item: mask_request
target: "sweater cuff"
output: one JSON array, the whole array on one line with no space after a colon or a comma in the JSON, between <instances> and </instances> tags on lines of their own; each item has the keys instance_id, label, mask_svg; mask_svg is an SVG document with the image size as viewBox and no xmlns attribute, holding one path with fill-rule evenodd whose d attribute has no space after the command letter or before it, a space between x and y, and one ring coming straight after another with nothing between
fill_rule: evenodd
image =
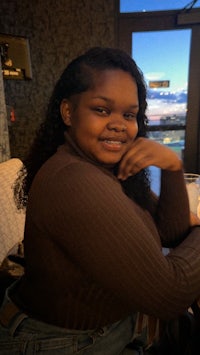
<instances>
[{"instance_id":1,"label":"sweater cuff","mask_svg":"<svg viewBox=\"0 0 200 355\"><path fill-rule=\"evenodd\" d=\"M191 231L197 228L200 228L200 225L195 225L190 227L190 231Z\"/></svg>"}]
</instances>

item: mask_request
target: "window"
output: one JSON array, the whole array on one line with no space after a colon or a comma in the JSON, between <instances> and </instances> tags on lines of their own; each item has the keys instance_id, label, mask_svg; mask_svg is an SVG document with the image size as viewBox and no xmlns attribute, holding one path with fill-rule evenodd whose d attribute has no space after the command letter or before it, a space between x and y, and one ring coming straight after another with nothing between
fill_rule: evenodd
<instances>
[{"instance_id":1,"label":"window","mask_svg":"<svg viewBox=\"0 0 200 355\"><path fill-rule=\"evenodd\" d=\"M150 119L149 129L151 138L159 140L168 145L182 155L184 162L185 170L191 172L200 173L200 152L199 131L200 109L200 53L199 49L200 35L200 1L192 1L189 3L183 0L175 2L171 0L165 1L155 0L151 2L142 0L121 0L118 4L118 46L133 56L137 63L144 73L148 88L148 102L149 110L148 115ZM167 5L165 8L157 8L162 4ZM147 7L150 3L155 5L154 8ZM161 102L163 106L159 112L159 106ZM127 6L129 6L130 11L141 11L139 12L129 12ZM176 11L172 5L176 5Z\"/></svg>"},{"instance_id":2,"label":"window","mask_svg":"<svg viewBox=\"0 0 200 355\"><path fill-rule=\"evenodd\" d=\"M185 139L185 128L187 108L187 91L190 45L191 29L180 29L178 30L138 32L134 32L132 38L132 56L140 67L143 73L147 84L148 100L148 105L147 114L149 119L150 131L150 138L156 140L169 146L177 152L182 159ZM172 129L166 130L167 127Z\"/></svg>"},{"instance_id":3,"label":"window","mask_svg":"<svg viewBox=\"0 0 200 355\"><path fill-rule=\"evenodd\" d=\"M120 11L121 13L130 12L143 12L168 10L183 9L189 9L190 7L197 8L195 7L200 7L200 1L194 1L186 2L186 0L175 0L177 1L171 0L166 0L168 1L162 0L151 0L153 1L145 0L120 0Z\"/></svg>"}]
</instances>

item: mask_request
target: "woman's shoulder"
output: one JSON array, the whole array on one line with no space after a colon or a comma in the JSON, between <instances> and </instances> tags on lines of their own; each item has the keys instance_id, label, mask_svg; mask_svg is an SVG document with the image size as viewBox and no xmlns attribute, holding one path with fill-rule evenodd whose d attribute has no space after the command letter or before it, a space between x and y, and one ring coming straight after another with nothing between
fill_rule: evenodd
<instances>
[{"instance_id":1,"label":"woman's shoulder","mask_svg":"<svg viewBox=\"0 0 200 355\"><path fill-rule=\"evenodd\" d=\"M76 155L69 154L67 151L60 150L45 162L36 175L32 184L32 188L39 190L43 189L43 192L50 190L54 187L54 188L64 185L69 187L75 184L88 185L88 183L92 189L92 185L105 185L103 184L109 185L115 183L119 184L118 180L110 170L105 168L100 165L93 163L82 158Z\"/></svg>"}]
</instances>

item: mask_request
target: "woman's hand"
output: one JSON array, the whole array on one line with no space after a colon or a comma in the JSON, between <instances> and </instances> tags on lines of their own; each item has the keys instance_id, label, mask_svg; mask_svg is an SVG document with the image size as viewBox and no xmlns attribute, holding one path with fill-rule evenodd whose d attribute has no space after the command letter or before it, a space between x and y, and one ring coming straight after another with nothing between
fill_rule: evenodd
<instances>
[{"instance_id":1,"label":"woman's hand","mask_svg":"<svg viewBox=\"0 0 200 355\"><path fill-rule=\"evenodd\" d=\"M120 163L118 177L119 179L124 180L128 178L128 177L137 173L141 170L149 166L155 166L159 168L167 170L176 171L182 169L182 161L174 151L164 145L149 139L140 137L135 140L132 145L128 152L124 155Z\"/></svg>"},{"instance_id":2,"label":"woman's hand","mask_svg":"<svg viewBox=\"0 0 200 355\"><path fill-rule=\"evenodd\" d=\"M190 226L192 227L193 226L200 225L200 220L197 216L197 215L191 212L190 213Z\"/></svg>"}]
</instances>

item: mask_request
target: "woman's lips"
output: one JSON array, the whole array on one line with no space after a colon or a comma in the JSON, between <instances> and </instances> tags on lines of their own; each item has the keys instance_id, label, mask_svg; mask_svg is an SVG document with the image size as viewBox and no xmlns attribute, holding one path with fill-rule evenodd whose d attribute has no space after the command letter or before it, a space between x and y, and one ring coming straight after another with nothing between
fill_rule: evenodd
<instances>
[{"instance_id":1,"label":"woman's lips","mask_svg":"<svg viewBox=\"0 0 200 355\"><path fill-rule=\"evenodd\" d=\"M105 139L101 140L103 146L106 150L113 151L120 151L122 147L122 146L125 142L123 138L123 140L120 139L120 140L112 138L113 139Z\"/></svg>"}]
</instances>

